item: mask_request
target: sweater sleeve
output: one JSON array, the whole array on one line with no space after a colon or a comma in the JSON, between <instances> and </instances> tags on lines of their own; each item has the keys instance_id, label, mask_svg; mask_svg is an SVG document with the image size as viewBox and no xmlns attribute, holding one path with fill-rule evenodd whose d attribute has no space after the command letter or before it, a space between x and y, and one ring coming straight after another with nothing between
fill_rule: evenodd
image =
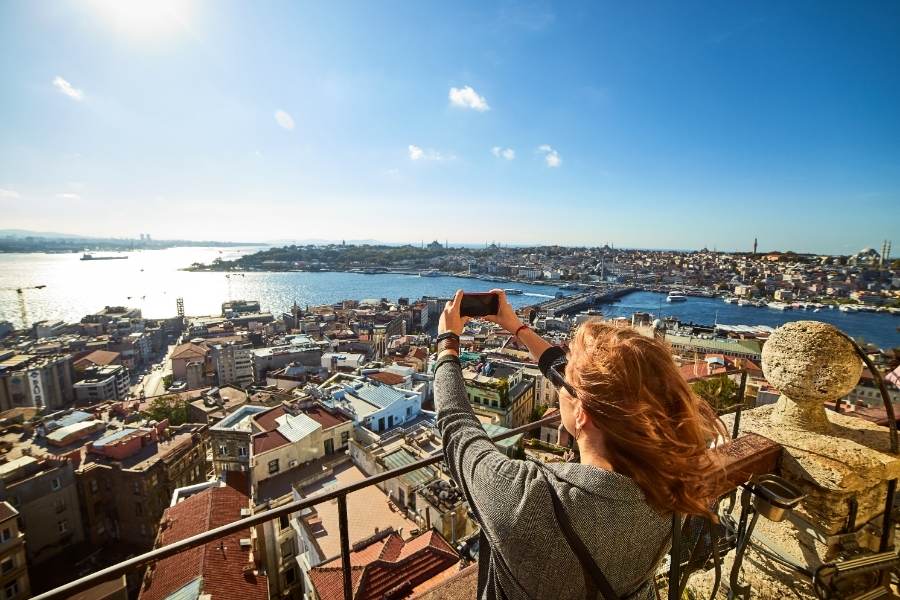
<instances>
[{"instance_id":1,"label":"sweater sleeve","mask_svg":"<svg viewBox=\"0 0 900 600\"><path fill-rule=\"evenodd\" d=\"M448 362L439 366L435 374L435 397L437 412L437 424L442 437L444 458L451 474L464 493L491 543L509 543L515 536L513 530L521 515L526 490L532 487L533 480L540 476L536 466L527 461L511 459L498 450L485 431L469 403L459 362Z\"/></svg>"}]
</instances>

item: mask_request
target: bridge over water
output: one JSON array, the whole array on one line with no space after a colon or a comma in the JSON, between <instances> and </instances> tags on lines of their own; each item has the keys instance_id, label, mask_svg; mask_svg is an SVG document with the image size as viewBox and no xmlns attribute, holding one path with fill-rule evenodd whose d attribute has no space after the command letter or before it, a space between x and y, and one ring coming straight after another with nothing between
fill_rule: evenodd
<instances>
[{"instance_id":1,"label":"bridge over water","mask_svg":"<svg viewBox=\"0 0 900 600\"><path fill-rule=\"evenodd\" d=\"M601 287L562 298L555 298L533 306L538 310L551 316L570 315L592 307L598 304L612 302L639 289L632 286L613 285Z\"/></svg>"}]
</instances>

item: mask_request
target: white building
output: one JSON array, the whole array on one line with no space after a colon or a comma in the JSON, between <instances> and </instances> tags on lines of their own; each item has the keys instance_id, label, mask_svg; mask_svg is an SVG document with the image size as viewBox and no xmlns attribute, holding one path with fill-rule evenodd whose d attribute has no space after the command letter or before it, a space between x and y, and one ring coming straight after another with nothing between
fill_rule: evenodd
<instances>
[{"instance_id":1,"label":"white building","mask_svg":"<svg viewBox=\"0 0 900 600\"><path fill-rule=\"evenodd\" d=\"M413 420L421 413L422 393L425 386L424 382L411 391L360 377L349 377L345 376L337 388L329 390L332 397L325 403L341 411L352 419L354 423L376 433L380 433ZM325 382L326 390L329 382Z\"/></svg>"},{"instance_id":2,"label":"white building","mask_svg":"<svg viewBox=\"0 0 900 600\"><path fill-rule=\"evenodd\" d=\"M80 402L94 403L106 400L123 400L128 396L129 378L127 370L121 365L109 365L92 367L85 370L85 379L73 384L76 400Z\"/></svg>"},{"instance_id":3,"label":"white building","mask_svg":"<svg viewBox=\"0 0 900 600\"><path fill-rule=\"evenodd\" d=\"M244 388L253 382L253 367L251 351L233 342L229 342L225 344L212 345L211 350L211 355L217 376L217 382L219 386L234 384Z\"/></svg>"}]
</instances>

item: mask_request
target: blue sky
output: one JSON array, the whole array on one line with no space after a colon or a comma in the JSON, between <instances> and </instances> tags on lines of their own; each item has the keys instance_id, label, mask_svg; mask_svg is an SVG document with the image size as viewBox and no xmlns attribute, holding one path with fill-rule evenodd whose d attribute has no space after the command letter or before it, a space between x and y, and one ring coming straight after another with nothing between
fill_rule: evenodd
<instances>
[{"instance_id":1,"label":"blue sky","mask_svg":"<svg viewBox=\"0 0 900 600\"><path fill-rule=\"evenodd\" d=\"M0 227L91 234L265 241L314 238L410 241L600 244L634 247L748 249L757 236L763 249L848 253L900 235L900 3L652 3L216 2L201 0L101 0L32 2L19 0L0 3Z\"/></svg>"}]
</instances>

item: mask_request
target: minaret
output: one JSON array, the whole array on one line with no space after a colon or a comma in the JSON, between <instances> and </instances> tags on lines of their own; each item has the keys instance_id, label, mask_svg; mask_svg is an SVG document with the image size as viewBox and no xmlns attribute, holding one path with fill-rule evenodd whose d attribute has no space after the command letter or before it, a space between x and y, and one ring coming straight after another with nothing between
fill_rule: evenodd
<instances>
[{"instance_id":1,"label":"minaret","mask_svg":"<svg viewBox=\"0 0 900 600\"><path fill-rule=\"evenodd\" d=\"M758 245L757 238L754 238L753 249L753 255L755 256L757 253L757 249Z\"/></svg>"}]
</instances>

